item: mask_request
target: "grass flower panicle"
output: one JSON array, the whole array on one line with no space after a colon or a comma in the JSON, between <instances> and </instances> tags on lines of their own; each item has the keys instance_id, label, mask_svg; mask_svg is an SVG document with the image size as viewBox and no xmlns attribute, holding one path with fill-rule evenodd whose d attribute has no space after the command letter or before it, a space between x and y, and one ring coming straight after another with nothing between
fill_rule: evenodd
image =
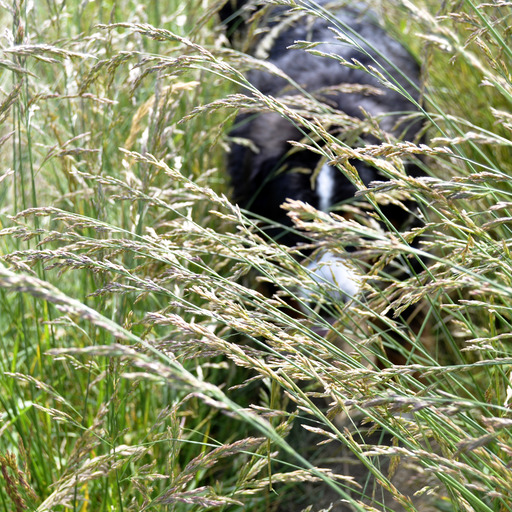
<instances>
[{"instance_id":1,"label":"grass flower panicle","mask_svg":"<svg viewBox=\"0 0 512 512\"><path fill-rule=\"evenodd\" d=\"M7 511L102 510L329 510L404 510L425 512L455 510L501 511L510 509L512 310L510 111L512 101L510 36L508 3L445 2L435 10L427 1L385 0L371 4L378 23L411 51L421 65L422 83L416 90L397 68L334 56L318 41L294 40L293 49L370 76L378 85L342 83L318 92L325 99L341 93L375 100L388 90L415 100L415 113L401 116L373 115L370 108L353 116L318 98L264 58L280 30L307 13L333 24L336 44L366 47L366 42L315 1L264 1L262 11L245 7L249 22L241 47L232 46L217 14L224 1L116 2L49 1L43 6L21 0L0 5L0 19L8 29L0 35L0 470L0 508ZM289 200L284 204L290 232L302 236L302 247L287 247L267 238L275 224L233 205L226 167L230 128L238 113L284 117L305 136L293 144L292 152L308 151L349 178L357 190L354 200L322 212L304 200ZM304 250L320 265L329 254L357 277L357 291L348 299L336 291L335 279L322 279L297 257ZM250 70L263 71L287 84L284 95L264 94L246 79ZM269 32L256 28L273 4L287 12ZM415 221L401 230L383 214L393 205ZM383 178L366 184L357 170L360 163L378 169ZM404 142L399 137L420 119L423 124L417 139ZM410 177L404 161L414 161L422 171ZM260 53L245 53L257 41L264 41Z\"/></svg>"}]
</instances>

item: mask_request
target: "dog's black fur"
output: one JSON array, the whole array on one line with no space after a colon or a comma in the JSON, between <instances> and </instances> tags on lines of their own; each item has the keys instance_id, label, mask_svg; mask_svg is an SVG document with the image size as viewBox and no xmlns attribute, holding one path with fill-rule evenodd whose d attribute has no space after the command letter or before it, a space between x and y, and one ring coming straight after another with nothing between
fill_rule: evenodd
<instances>
[{"instance_id":1,"label":"dog's black fur","mask_svg":"<svg viewBox=\"0 0 512 512\"><path fill-rule=\"evenodd\" d=\"M351 36L360 48L336 40L329 23L322 19L305 16L288 25L278 34L268 52L268 61L276 66L308 92L348 116L361 119L364 111L373 116L382 116L380 126L387 133L410 141L414 140L420 128L419 121L409 122L408 126L396 124L401 116L417 109L420 70L415 60L406 49L388 35L376 22L371 15L352 8L344 8L333 13L336 19L351 30ZM301 141L305 133L279 114L266 112L257 115L245 114L239 115L230 136L250 140L252 145L232 144L228 160L228 168L234 191L234 199L238 204L259 216L284 226L291 226L291 221L281 206L287 199L298 199L319 208L318 188L311 178L321 159L313 152L292 150L289 141ZM370 73L341 65L336 59L314 55L299 49L287 49L297 41L323 42L316 49L324 53L338 55L350 63L354 58L364 66L372 66L393 77L411 99L406 98L402 93L385 87ZM286 94L296 94L285 79L260 69L248 72L248 81L263 93L276 97ZM356 189L340 170L333 169L330 206L353 199ZM243 17L236 15L247 1L237 0L224 6L221 13L230 33L237 27L243 26ZM331 92L324 96L322 90L343 84L360 84L380 89L381 95L358 93ZM270 228L266 233L287 245L293 246L301 241L301 236L287 229ZM382 178L377 170L357 161L352 161L365 185ZM287 8L275 7L268 12L268 27L278 27L277 19ZM397 213L391 206L383 209L386 216L397 217L397 226L406 216L403 211ZM420 173L417 166L410 164L406 166L408 173L415 175ZM365 142L377 143L373 137L361 136ZM316 3L327 8L330 2L320 0Z\"/></svg>"}]
</instances>

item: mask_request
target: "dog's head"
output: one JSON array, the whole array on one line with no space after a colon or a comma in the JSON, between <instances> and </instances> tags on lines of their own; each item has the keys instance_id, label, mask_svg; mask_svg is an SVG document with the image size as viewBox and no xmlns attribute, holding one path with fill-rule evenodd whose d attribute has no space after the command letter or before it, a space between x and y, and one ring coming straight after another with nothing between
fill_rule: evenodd
<instances>
[{"instance_id":1,"label":"dog's head","mask_svg":"<svg viewBox=\"0 0 512 512\"><path fill-rule=\"evenodd\" d=\"M310 105L315 102L320 112L329 112L330 125L322 127L329 132L329 139L338 141L340 145L377 144L382 140L400 138L412 141L420 129L420 122L399 123L400 118L417 109L419 73L417 64L407 51L389 36L368 16L349 10L336 13L336 20L316 19L310 16L289 20L280 27L278 21L270 21L272 39L265 41L268 62L281 71L276 73L260 69L248 73L249 83L260 92L275 98L298 98L305 94ZM304 234L293 228L292 221L282 206L289 199L302 201L324 211L329 211L339 205L353 201L358 186L385 179L378 169L353 158L349 163L357 170L358 178L354 180L326 154L334 158L332 148L322 151L325 141L301 122L299 117L266 111L239 114L231 134L233 142L227 163L236 202L259 218L267 219L265 231L272 238L288 246L297 246L305 241ZM307 265L316 281L339 289L341 299L358 294L360 282L355 273L337 257L323 253ZM406 215L391 205L381 209L394 225L400 225ZM311 51L289 47L298 41L322 42ZM332 24L349 29L345 38L331 29ZM408 173L420 174L417 166L409 164ZM307 115L314 119L315 113L311 110ZM282 16L282 11L277 9L276 17Z\"/></svg>"}]
</instances>

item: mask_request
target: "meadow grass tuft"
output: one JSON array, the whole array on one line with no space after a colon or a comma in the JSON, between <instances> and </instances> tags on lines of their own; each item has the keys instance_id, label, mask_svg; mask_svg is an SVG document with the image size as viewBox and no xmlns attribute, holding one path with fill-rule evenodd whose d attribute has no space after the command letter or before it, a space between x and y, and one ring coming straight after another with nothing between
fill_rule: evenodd
<instances>
[{"instance_id":1,"label":"meadow grass tuft","mask_svg":"<svg viewBox=\"0 0 512 512\"><path fill-rule=\"evenodd\" d=\"M382 0L371 5L389 31L408 46L422 65L424 140L352 147L348 142L362 132L380 134L375 118L352 119L322 107L310 96L267 97L247 85L243 71L268 64L231 48L215 13L224 2L187 1L155 2L15 2L0 5L0 20L6 28L0 39L0 506L5 511L281 510L319 510L337 502L333 510L452 510L505 511L512 501L511 438L512 291L510 154L512 122L510 14L506 3L445 2L435 9L428 1ZM328 215L298 201L286 203L296 229L305 230L312 248L343 254L361 275L364 295L348 303L333 303L331 290L315 281L296 258L296 251L265 239L260 222L231 204L224 164L232 121L239 110L278 112L313 135L301 143L336 163L360 187L356 202ZM380 204L416 201L421 223L407 232L398 232L381 217ZM350 161L356 158L379 168L388 179L365 189ZM415 178L404 175L402 158L418 158L426 176ZM313 1L275 2L326 16ZM346 128L347 140L337 139L326 129L335 123ZM262 291L266 283L280 290L270 298ZM389 87L396 87L390 76L378 75ZM337 320L332 325L325 320L325 310ZM297 291L306 288L313 303ZM298 42L306 52L318 50Z\"/></svg>"}]
</instances>

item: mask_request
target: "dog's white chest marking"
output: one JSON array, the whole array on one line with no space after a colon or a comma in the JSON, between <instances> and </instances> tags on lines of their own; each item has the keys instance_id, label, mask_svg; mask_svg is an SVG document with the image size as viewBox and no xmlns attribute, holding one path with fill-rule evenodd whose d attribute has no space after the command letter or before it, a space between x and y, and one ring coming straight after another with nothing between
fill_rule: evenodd
<instances>
[{"instance_id":1,"label":"dog's white chest marking","mask_svg":"<svg viewBox=\"0 0 512 512\"><path fill-rule=\"evenodd\" d=\"M319 199L318 208L322 211L327 212L332 204L333 193L334 189L334 175L335 169L327 164L324 164L321 169L317 177L316 184L316 193Z\"/></svg>"}]
</instances>

